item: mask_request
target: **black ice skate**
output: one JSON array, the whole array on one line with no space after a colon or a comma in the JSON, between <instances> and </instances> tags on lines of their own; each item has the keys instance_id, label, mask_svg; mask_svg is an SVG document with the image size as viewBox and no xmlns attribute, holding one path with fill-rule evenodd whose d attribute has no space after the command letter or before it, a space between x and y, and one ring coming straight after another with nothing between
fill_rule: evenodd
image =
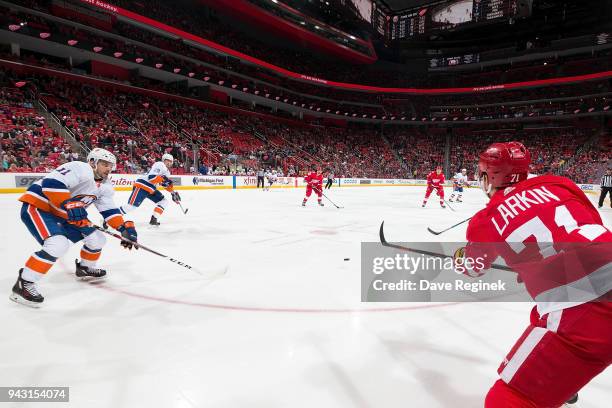
<instances>
[{"instance_id":1,"label":"black ice skate","mask_svg":"<svg viewBox=\"0 0 612 408\"><path fill-rule=\"evenodd\" d=\"M76 270L75 274L78 279L85 281L94 281L101 280L106 278L106 270L97 268L89 267L81 265L79 261L75 259Z\"/></svg>"},{"instance_id":2,"label":"black ice skate","mask_svg":"<svg viewBox=\"0 0 612 408\"><path fill-rule=\"evenodd\" d=\"M157 226L161 225L155 216L152 215L150 220L149 224L153 226Z\"/></svg>"},{"instance_id":3,"label":"black ice skate","mask_svg":"<svg viewBox=\"0 0 612 408\"><path fill-rule=\"evenodd\" d=\"M324 206L324 203L320 201L317 203L321 206Z\"/></svg>"},{"instance_id":4,"label":"black ice skate","mask_svg":"<svg viewBox=\"0 0 612 408\"><path fill-rule=\"evenodd\" d=\"M564 405L565 406L569 406L575 404L578 400L578 394L575 394L574 396L567 401Z\"/></svg>"},{"instance_id":5,"label":"black ice skate","mask_svg":"<svg viewBox=\"0 0 612 408\"><path fill-rule=\"evenodd\" d=\"M303 207L307 206L306 205L306 201L303 201L302 204Z\"/></svg>"},{"instance_id":6,"label":"black ice skate","mask_svg":"<svg viewBox=\"0 0 612 408\"><path fill-rule=\"evenodd\" d=\"M45 298L38 292L37 287L35 282L26 281L21 277L23 270L23 268L19 270L19 276L17 281L12 289L12 293L10 299L18 303L28 306L37 308L41 306Z\"/></svg>"}]
</instances>

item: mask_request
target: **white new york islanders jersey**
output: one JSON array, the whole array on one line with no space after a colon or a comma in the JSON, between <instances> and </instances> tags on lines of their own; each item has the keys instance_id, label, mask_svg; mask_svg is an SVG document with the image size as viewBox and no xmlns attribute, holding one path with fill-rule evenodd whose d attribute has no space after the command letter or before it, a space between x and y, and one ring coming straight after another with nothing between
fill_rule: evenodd
<instances>
[{"instance_id":1,"label":"white new york islanders jersey","mask_svg":"<svg viewBox=\"0 0 612 408\"><path fill-rule=\"evenodd\" d=\"M98 182L94 178L94 172L91 166L86 162L73 161L60 166L30 186L26 192L19 200L30 204L43 211L49 212L62 218L67 218L66 211L61 208L62 203L69 199L78 197L87 206L93 204L105 218L109 225L113 226L120 221L119 225L124 222L114 201L114 191L111 181L107 180ZM108 221L120 217L116 220Z\"/></svg>"},{"instance_id":2,"label":"white new york islanders jersey","mask_svg":"<svg viewBox=\"0 0 612 408\"><path fill-rule=\"evenodd\" d=\"M162 161L159 161L154 163L148 173L145 175L144 180L154 185L156 185L168 180L171 175L170 172L166 166Z\"/></svg>"},{"instance_id":3,"label":"white new york islanders jersey","mask_svg":"<svg viewBox=\"0 0 612 408\"><path fill-rule=\"evenodd\" d=\"M459 186L463 186L467 184L468 180L468 179L467 175L463 175L462 173L457 173L454 177L453 179L455 184Z\"/></svg>"}]
</instances>

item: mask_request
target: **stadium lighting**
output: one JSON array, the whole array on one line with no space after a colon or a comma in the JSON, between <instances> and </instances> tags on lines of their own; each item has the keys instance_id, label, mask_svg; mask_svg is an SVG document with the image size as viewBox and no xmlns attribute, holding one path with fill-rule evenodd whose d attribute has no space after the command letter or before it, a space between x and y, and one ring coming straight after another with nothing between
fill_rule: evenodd
<instances>
[{"instance_id":1,"label":"stadium lighting","mask_svg":"<svg viewBox=\"0 0 612 408\"><path fill-rule=\"evenodd\" d=\"M22 23L18 25L13 24L9 25L9 30L12 31L16 31L20 29L23 25L23 23Z\"/></svg>"},{"instance_id":2,"label":"stadium lighting","mask_svg":"<svg viewBox=\"0 0 612 408\"><path fill-rule=\"evenodd\" d=\"M156 63L155 66L157 69L161 69L163 66L164 65L160 63Z\"/></svg>"},{"instance_id":3,"label":"stadium lighting","mask_svg":"<svg viewBox=\"0 0 612 408\"><path fill-rule=\"evenodd\" d=\"M41 32L39 35L40 38L42 39L46 39L50 37L51 35L51 33L45 32Z\"/></svg>"},{"instance_id":4,"label":"stadium lighting","mask_svg":"<svg viewBox=\"0 0 612 408\"><path fill-rule=\"evenodd\" d=\"M77 44L78 42L77 40L71 39L72 40L68 40L67 43L68 45L73 46Z\"/></svg>"},{"instance_id":5,"label":"stadium lighting","mask_svg":"<svg viewBox=\"0 0 612 408\"><path fill-rule=\"evenodd\" d=\"M349 38L353 39L351 40L356 40L356 37L352 35L349 35Z\"/></svg>"},{"instance_id":6,"label":"stadium lighting","mask_svg":"<svg viewBox=\"0 0 612 408\"><path fill-rule=\"evenodd\" d=\"M93 47L93 51L97 53L103 50L103 48L98 46L94 46L96 47Z\"/></svg>"},{"instance_id":7,"label":"stadium lighting","mask_svg":"<svg viewBox=\"0 0 612 408\"><path fill-rule=\"evenodd\" d=\"M122 52L115 52L113 55L115 56L113 57L120 58L124 55L123 54Z\"/></svg>"}]
</instances>

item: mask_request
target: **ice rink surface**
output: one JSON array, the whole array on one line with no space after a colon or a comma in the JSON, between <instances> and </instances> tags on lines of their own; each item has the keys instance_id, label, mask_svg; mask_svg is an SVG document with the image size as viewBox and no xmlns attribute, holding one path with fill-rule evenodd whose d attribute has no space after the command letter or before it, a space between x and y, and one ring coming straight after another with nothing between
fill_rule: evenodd
<instances>
[{"instance_id":1,"label":"ice rink surface","mask_svg":"<svg viewBox=\"0 0 612 408\"><path fill-rule=\"evenodd\" d=\"M304 189L180 191L189 214L183 215L173 203L163 216L159 229L147 225L153 206L147 201L132 217L137 223L140 242L203 269L230 266L226 276L210 280L146 252L125 251L110 236L99 264L110 272L104 284L88 284L74 280L73 271L80 244L54 266L41 285L46 304L36 311L8 300L18 269L38 246L19 219L18 194L0 195L2 273L0 277L0 386L70 386L70 407L96 407L343 408L464 408L481 407L487 391L497 378L497 367L528 324L531 303L448 304L360 303L360 242L377 241L379 224L384 219L388 241L435 240L425 226L446 227L471 215L485 204L483 192L469 188L457 212L441 209L433 196L426 209L419 208L425 189L417 187L363 187L326 190L326 194L346 208L338 210L328 203L320 209L312 196L306 208L300 207ZM604 408L612 402L612 370L608 369L580 392L579 408ZM449 241L464 240L464 226L440 236ZM612 224L612 214L608 208L601 213L608 227ZM116 194L119 205L127 200L129 191Z\"/></svg>"}]
</instances>

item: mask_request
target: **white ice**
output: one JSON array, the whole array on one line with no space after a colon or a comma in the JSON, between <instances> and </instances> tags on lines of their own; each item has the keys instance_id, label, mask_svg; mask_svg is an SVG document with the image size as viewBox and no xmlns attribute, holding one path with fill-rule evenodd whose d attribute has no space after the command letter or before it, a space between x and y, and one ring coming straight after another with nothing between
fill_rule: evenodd
<instances>
[{"instance_id":1,"label":"white ice","mask_svg":"<svg viewBox=\"0 0 612 408\"><path fill-rule=\"evenodd\" d=\"M265 192L253 190L181 191L188 214L184 216L175 205L168 208L156 230L147 225L153 206L147 201L134 215L141 243L204 269L230 266L227 275L211 281L146 252L125 251L110 237L100 263L110 272L106 283L95 285L76 281L72 276L78 245L48 273L40 288L46 299L42 309L31 309L8 300L18 270L30 254L39 248L19 219L18 195L0 195L2 273L0 282L0 386L70 386L70 407L109 407L330 408L481 407L487 391L497 378L496 369L529 322L530 303L444 304L360 303L360 242L378 240L378 225L384 218L389 241L436 239L425 231L426 226L448 226L472 214L484 205L484 195L476 189L468 190L456 212L441 209L433 196L426 209L420 209L423 187L354 187L325 191L345 209L336 209L328 203L320 209L312 196L306 208L300 206L304 190L280 189ZM607 370L580 391L580 408L601 408L612 402L612 370ZM465 227L440 236L448 241L464 239ZM116 194L120 204L128 198L128 191ZM610 212L602 212L608 225L612 224Z\"/></svg>"}]
</instances>

